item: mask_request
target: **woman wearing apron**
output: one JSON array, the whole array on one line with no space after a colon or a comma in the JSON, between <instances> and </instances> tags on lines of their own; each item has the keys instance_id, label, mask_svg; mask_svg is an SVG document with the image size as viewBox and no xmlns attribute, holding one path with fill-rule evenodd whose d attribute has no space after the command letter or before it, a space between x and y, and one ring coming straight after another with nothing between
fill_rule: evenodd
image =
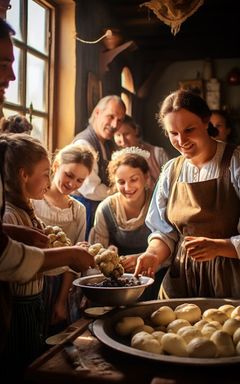
<instances>
[{"instance_id":1,"label":"woman wearing apron","mask_svg":"<svg viewBox=\"0 0 240 384\"><path fill-rule=\"evenodd\" d=\"M239 222L240 212L240 150L230 145L216 140L212 137L215 133L210 121L211 112L203 99L190 91L180 90L168 96L162 104L159 115L159 120L164 126L172 145L180 152L181 156L170 161L165 165L148 211L146 222L152 232L148 240L149 244L146 252L138 258L135 273L153 274L165 260L171 260L171 265L163 281L160 292L161 298L188 297L223 297L240 298L240 226Z\"/></svg>"}]
</instances>

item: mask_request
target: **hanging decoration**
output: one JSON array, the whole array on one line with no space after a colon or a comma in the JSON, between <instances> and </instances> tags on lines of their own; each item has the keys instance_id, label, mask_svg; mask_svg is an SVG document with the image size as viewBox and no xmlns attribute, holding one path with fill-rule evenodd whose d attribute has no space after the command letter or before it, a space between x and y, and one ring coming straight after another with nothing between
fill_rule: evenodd
<instances>
[{"instance_id":1,"label":"hanging decoration","mask_svg":"<svg viewBox=\"0 0 240 384\"><path fill-rule=\"evenodd\" d=\"M152 10L157 17L167 25L171 27L171 31L175 36L179 31L182 23L190 16L197 11L197 10L204 2L204 0L151 0L140 5L140 7L145 6Z\"/></svg>"}]
</instances>

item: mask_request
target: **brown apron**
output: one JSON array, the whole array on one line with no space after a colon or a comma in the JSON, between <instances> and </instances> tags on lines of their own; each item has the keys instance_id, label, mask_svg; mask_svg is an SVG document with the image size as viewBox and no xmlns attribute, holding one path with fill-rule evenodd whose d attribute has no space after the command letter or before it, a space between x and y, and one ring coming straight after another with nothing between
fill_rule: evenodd
<instances>
[{"instance_id":1,"label":"brown apron","mask_svg":"<svg viewBox=\"0 0 240 384\"><path fill-rule=\"evenodd\" d=\"M240 215L240 202L231 182L229 167L234 147L227 144L221 161L219 178L195 183L178 182L184 159L185 158L181 156L176 159L172 177L172 187L167 207L167 216L169 221L176 229L179 233L179 240L176 246L172 263L163 281L162 288L160 294L162 298L189 297L223 297L240 298L240 260L218 256L210 261L202 262L198 262L187 256L183 245L182 247L185 236L202 236L212 238L226 239L238 234L237 228Z\"/></svg>"}]
</instances>

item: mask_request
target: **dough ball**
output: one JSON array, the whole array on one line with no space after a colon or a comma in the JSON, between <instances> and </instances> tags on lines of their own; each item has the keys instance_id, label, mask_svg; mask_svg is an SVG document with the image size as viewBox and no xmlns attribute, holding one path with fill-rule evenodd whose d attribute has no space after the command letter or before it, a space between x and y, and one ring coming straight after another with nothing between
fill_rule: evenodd
<instances>
[{"instance_id":1,"label":"dough ball","mask_svg":"<svg viewBox=\"0 0 240 384\"><path fill-rule=\"evenodd\" d=\"M213 327L217 329L215 330L221 330L222 328L222 324L221 324L217 321L210 321L209 324Z\"/></svg>"},{"instance_id":2,"label":"dough ball","mask_svg":"<svg viewBox=\"0 0 240 384\"><path fill-rule=\"evenodd\" d=\"M206 320L202 320L204 319L200 320L194 324L194 327L198 328L196 329L202 330L202 329L204 325L208 324L208 321Z\"/></svg>"},{"instance_id":3,"label":"dough ball","mask_svg":"<svg viewBox=\"0 0 240 384\"><path fill-rule=\"evenodd\" d=\"M233 341L236 345L240 340L240 328L239 328L234 332L233 337Z\"/></svg>"},{"instance_id":4,"label":"dough ball","mask_svg":"<svg viewBox=\"0 0 240 384\"><path fill-rule=\"evenodd\" d=\"M151 335L159 341L160 344L161 342L162 336L166 333L162 331L154 331Z\"/></svg>"},{"instance_id":5,"label":"dough ball","mask_svg":"<svg viewBox=\"0 0 240 384\"><path fill-rule=\"evenodd\" d=\"M231 315L232 311L236 308L234 306L229 304L225 304L225 305L220 306L218 309L223 312L229 317L231 317Z\"/></svg>"},{"instance_id":6,"label":"dough ball","mask_svg":"<svg viewBox=\"0 0 240 384\"><path fill-rule=\"evenodd\" d=\"M103 248L102 244L98 243L96 243L94 244L89 246L88 251L92 256L96 256L100 250L102 248Z\"/></svg>"},{"instance_id":7,"label":"dough ball","mask_svg":"<svg viewBox=\"0 0 240 384\"><path fill-rule=\"evenodd\" d=\"M219 329L214 325L211 323L209 323L205 325L204 326L201 331L203 336L207 338L210 338L213 333L217 330Z\"/></svg>"},{"instance_id":8,"label":"dough ball","mask_svg":"<svg viewBox=\"0 0 240 384\"><path fill-rule=\"evenodd\" d=\"M199 329L195 328L192 326L186 326L188 327L184 327L180 329L179 328L178 335L179 335L183 338L187 345L192 339L199 337L203 336L202 335L201 331Z\"/></svg>"},{"instance_id":9,"label":"dough ball","mask_svg":"<svg viewBox=\"0 0 240 384\"><path fill-rule=\"evenodd\" d=\"M235 307L236 308L232 311L231 315L231 318L235 318L239 316L240 316L240 306L239 306Z\"/></svg>"},{"instance_id":10,"label":"dough ball","mask_svg":"<svg viewBox=\"0 0 240 384\"><path fill-rule=\"evenodd\" d=\"M160 354L162 353L162 347L158 340L148 333L144 332L139 332L132 337L131 342L131 346L134 348L145 351L153 353Z\"/></svg>"},{"instance_id":11,"label":"dough ball","mask_svg":"<svg viewBox=\"0 0 240 384\"><path fill-rule=\"evenodd\" d=\"M55 225L55 226L52 227L53 231L53 233L57 234L57 233L62 231L62 227L61 229L60 227Z\"/></svg>"},{"instance_id":12,"label":"dough ball","mask_svg":"<svg viewBox=\"0 0 240 384\"><path fill-rule=\"evenodd\" d=\"M222 330L226 332L230 335L232 336L239 327L240 329L240 320L239 320L235 318L229 318L228 321L227 319L223 325Z\"/></svg>"},{"instance_id":13,"label":"dough ball","mask_svg":"<svg viewBox=\"0 0 240 384\"><path fill-rule=\"evenodd\" d=\"M176 316L173 310L173 309L168 306L162 306L151 314L151 320L154 325L167 325L172 321L176 319Z\"/></svg>"},{"instance_id":14,"label":"dough ball","mask_svg":"<svg viewBox=\"0 0 240 384\"><path fill-rule=\"evenodd\" d=\"M136 328L144 325L144 322L142 318L140 317L124 317L116 324L115 329L117 334L121 336L126 336L131 334Z\"/></svg>"},{"instance_id":15,"label":"dough ball","mask_svg":"<svg viewBox=\"0 0 240 384\"><path fill-rule=\"evenodd\" d=\"M184 303L176 307L175 310L176 317L179 319L183 319L187 320L192 324L200 320L201 318L201 309L195 304Z\"/></svg>"},{"instance_id":16,"label":"dough ball","mask_svg":"<svg viewBox=\"0 0 240 384\"><path fill-rule=\"evenodd\" d=\"M151 334L155 331L154 330L151 326L145 324L143 325L138 327L134 329L133 333L132 331L132 336L136 335L135 334L140 332L143 331L147 333Z\"/></svg>"},{"instance_id":17,"label":"dough ball","mask_svg":"<svg viewBox=\"0 0 240 384\"><path fill-rule=\"evenodd\" d=\"M182 337L174 333L170 333L163 335L161 339L161 343L164 351L168 353L168 354L184 357L187 357L186 344Z\"/></svg>"},{"instance_id":18,"label":"dough ball","mask_svg":"<svg viewBox=\"0 0 240 384\"><path fill-rule=\"evenodd\" d=\"M48 235L52 233L53 233L53 227L49 225L47 226L43 229L44 234Z\"/></svg>"},{"instance_id":19,"label":"dough ball","mask_svg":"<svg viewBox=\"0 0 240 384\"><path fill-rule=\"evenodd\" d=\"M167 328L167 332L177 333L179 329L181 329L183 327L189 326L191 325L189 321L182 319L177 319L168 324Z\"/></svg>"},{"instance_id":20,"label":"dough ball","mask_svg":"<svg viewBox=\"0 0 240 384\"><path fill-rule=\"evenodd\" d=\"M213 341L203 337L197 337L199 338L192 339L188 345L187 346L187 350L189 357L204 358L211 358L215 357L217 352L217 348Z\"/></svg>"},{"instance_id":21,"label":"dough ball","mask_svg":"<svg viewBox=\"0 0 240 384\"><path fill-rule=\"evenodd\" d=\"M225 357L232 356L235 354L235 349L231 336L227 333L221 330L216 330L212 335L210 339L211 340L214 342L217 348L217 356L221 357Z\"/></svg>"},{"instance_id":22,"label":"dough ball","mask_svg":"<svg viewBox=\"0 0 240 384\"><path fill-rule=\"evenodd\" d=\"M204 312L202 316L203 319L209 321L217 321L221 324L223 324L228 318L228 316L223 312L215 308L210 308L212 309L208 309L205 311Z\"/></svg>"}]
</instances>

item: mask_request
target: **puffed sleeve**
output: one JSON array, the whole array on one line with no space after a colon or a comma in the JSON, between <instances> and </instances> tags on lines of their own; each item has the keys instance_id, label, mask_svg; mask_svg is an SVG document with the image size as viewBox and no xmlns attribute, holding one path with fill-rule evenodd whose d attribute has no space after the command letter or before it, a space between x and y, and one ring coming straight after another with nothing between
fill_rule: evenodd
<instances>
[{"instance_id":1,"label":"puffed sleeve","mask_svg":"<svg viewBox=\"0 0 240 384\"><path fill-rule=\"evenodd\" d=\"M146 224L152 232L147 240L149 241L154 238L159 238L163 240L168 246L173 253L174 248L175 244L178 240L178 233L168 221L167 218L166 211L169 193L170 182L171 178L171 172L173 165L174 158L166 163L162 170L159 180L154 191L153 195L146 218Z\"/></svg>"}]
</instances>

